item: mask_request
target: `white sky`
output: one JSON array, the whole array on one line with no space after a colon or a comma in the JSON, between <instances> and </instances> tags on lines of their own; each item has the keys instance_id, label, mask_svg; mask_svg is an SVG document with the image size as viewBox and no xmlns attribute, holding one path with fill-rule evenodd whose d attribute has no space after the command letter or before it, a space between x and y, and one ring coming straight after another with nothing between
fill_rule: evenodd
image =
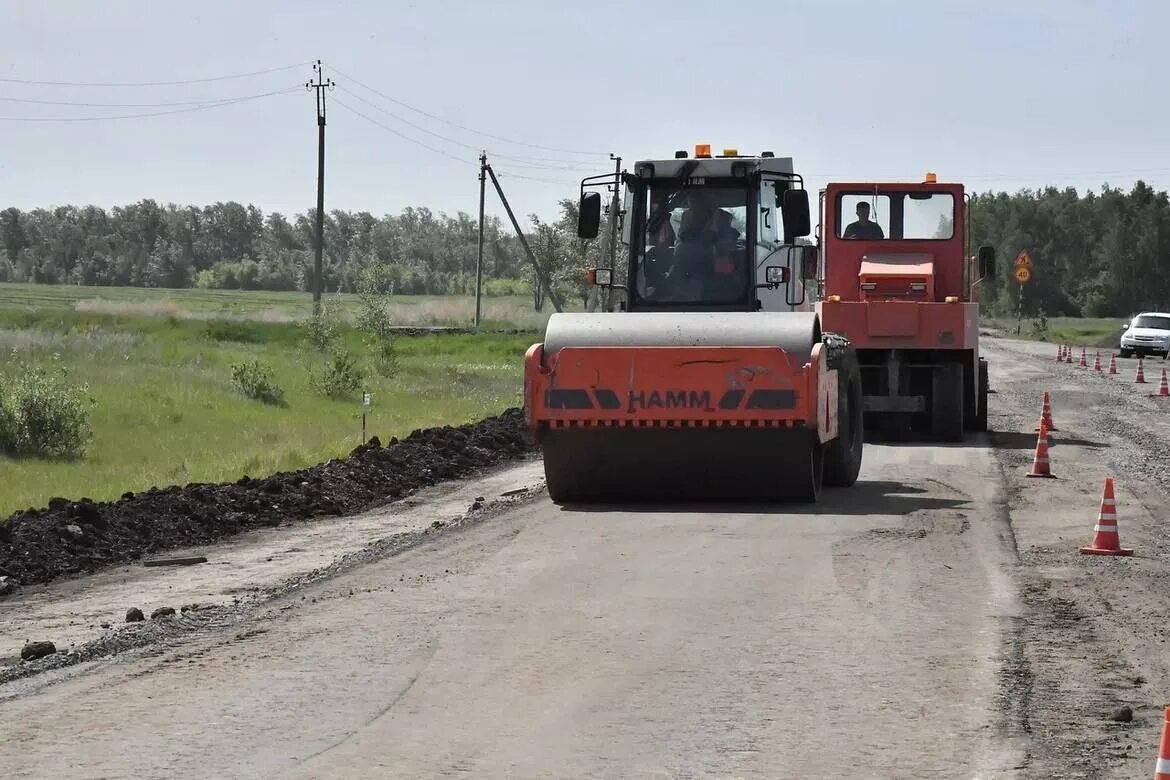
<instances>
[{"instance_id":1,"label":"white sky","mask_svg":"<svg viewBox=\"0 0 1170 780\"><path fill-rule=\"evenodd\" d=\"M793 157L810 190L832 179L888 177L917 181L929 169L978 191L1054 185L1127 187L1139 177L1161 189L1170 185L1170 159L1166 155L1169 3L1155 1L847 0L718 2L507 0L260 1L0 0L4 21L0 79L76 82L179 81L298 66L249 78L155 87L54 86L0 81L0 208L92 203L108 207L144 198L195 205L230 199L292 214L315 204L316 130L312 96L303 88L318 57L339 87L329 95L326 207L394 214L408 205L475 214L478 198L476 152L485 145L519 215L552 215L557 197L574 197L579 177L608 170L610 151L630 162L702 143ZM206 110L120 120L27 122L14 117L96 117L172 110L177 107L62 106L13 101L149 104L222 99L284 89L293 92ZM494 140L451 124L525 143L594 153L553 152ZM454 160L397 136L388 128L460 159ZM381 127L340 107L341 102L368 115ZM443 119L445 123L390 101L387 97ZM518 173L552 181L506 178Z\"/></svg>"}]
</instances>

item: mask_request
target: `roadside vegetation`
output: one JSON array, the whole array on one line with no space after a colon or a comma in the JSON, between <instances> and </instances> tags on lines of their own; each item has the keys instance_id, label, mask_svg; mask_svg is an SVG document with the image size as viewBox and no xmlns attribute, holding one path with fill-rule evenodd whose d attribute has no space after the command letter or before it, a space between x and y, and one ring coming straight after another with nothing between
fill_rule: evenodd
<instances>
[{"instance_id":1,"label":"roadside vegetation","mask_svg":"<svg viewBox=\"0 0 1170 780\"><path fill-rule=\"evenodd\" d=\"M347 454L361 442L362 394L372 394L366 437L377 435L384 442L418 428L472 422L520 403L522 357L537 331L514 332L528 323L496 322L512 332L400 334L396 318L418 304L380 293L326 297L320 318L314 319L308 295L276 302L294 317L271 318L272 293L222 292L214 307L164 291L0 286L0 465L0 519L20 509L44 506L51 497L115 499L124 492L192 482L230 481L304 467ZM98 295L119 305L102 308L91 305ZM522 298L515 308L522 316L532 300ZM31 292L41 293L36 304L20 303ZM449 300L433 299L436 309L455 305ZM226 307L233 316L215 317Z\"/></svg>"},{"instance_id":2,"label":"roadside vegetation","mask_svg":"<svg viewBox=\"0 0 1170 780\"><path fill-rule=\"evenodd\" d=\"M1054 344L1062 344L1117 349L1124 318L1025 317L1020 324L1016 318L997 317L984 318L980 322L982 330L1007 338L1017 338L1050 342ZM1015 332L1019 323L1020 334Z\"/></svg>"}]
</instances>

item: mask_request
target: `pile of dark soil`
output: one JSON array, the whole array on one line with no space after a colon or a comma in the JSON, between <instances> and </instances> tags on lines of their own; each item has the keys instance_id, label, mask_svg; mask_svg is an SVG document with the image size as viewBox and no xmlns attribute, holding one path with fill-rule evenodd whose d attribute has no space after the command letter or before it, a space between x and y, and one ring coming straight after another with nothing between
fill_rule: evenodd
<instances>
[{"instance_id":1,"label":"pile of dark soil","mask_svg":"<svg viewBox=\"0 0 1170 780\"><path fill-rule=\"evenodd\" d=\"M19 585L43 584L64 576L88 573L168 549L208 543L254 528L275 526L287 521L352 514L396 499L438 482L467 476L479 469L534 452L534 446L520 410L512 409L499 416L458 427L448 426L415 431L403 440L392 439L384 448L376 437L341 460L331 460L302 471L280 473L260 480L244 477L234 484L192 484L123 495L117 502L96 503L84 498L76 501L52 498L47 509L17 513L0 526L0 584L0 599Z\"/></svg>"}]
</instances>

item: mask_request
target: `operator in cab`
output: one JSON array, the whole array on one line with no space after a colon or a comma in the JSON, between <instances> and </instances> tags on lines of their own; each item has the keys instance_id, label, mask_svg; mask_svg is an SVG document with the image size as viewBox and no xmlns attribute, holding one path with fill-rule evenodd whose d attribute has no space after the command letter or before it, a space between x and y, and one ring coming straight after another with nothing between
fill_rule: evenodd
<instances>
[{"instance_id":1,"label":"operator in cab","mask_svg":"<svg viewBox=\"0 0 1170 780\"><path fill-rule=\"evenodd\" d=\"M879 224L869 219L870 209L869 203L862 201L857 204L856 210L857 220L847 226L842 236L845 239L868 240L880 240L885 238L884 232Z\"/></svg>"}]
</instances>

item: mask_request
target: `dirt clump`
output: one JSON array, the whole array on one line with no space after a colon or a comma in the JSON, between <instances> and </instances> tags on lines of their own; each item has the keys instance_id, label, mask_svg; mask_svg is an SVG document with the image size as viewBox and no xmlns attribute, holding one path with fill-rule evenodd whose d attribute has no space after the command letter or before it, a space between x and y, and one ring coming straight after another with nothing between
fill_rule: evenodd
<instances>
[{"instance_id":1,"label":"dirt clump","mask_svg":"<svg viewBox=\"0 0 1170 780\"><path fill-rule=\"evenodd\" d=\"M235 483L191 484L124 494L116 503L52 498L48 508L17 513L0 525L0 576L25 585L43 584L67 576L89 573L169 549L210 543L251 529L276 526L291 521L352 514L382 504L443 481L465 477L480 469L533 453L535 447L520 410L515 408L472 424L416 430L402 440L393 439L384 447L376 436L343 459L334 459L300 471L278 473L260 480L245 476Z\"/></svg>"}]
</instances>

